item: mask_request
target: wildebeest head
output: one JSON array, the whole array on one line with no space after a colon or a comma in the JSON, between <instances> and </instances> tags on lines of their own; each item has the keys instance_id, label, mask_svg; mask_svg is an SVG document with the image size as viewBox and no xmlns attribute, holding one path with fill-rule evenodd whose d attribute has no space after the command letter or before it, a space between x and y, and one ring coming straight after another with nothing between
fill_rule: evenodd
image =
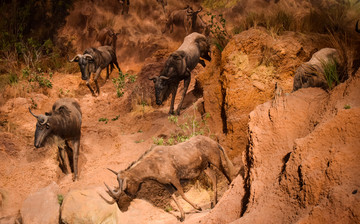
<instances>
[{"instance_id":1,"label":"wildebeest head","mask_svg":"<svg viewBox=\"0 0 360 224\"><path fill-rule=\"evenodd\" d=\"M82 80L88 80L90 77L91 72L95 72L95 62L93 56L89 54L83 54L85 55L78 54L71 60L68 61L73 62L78 62L81 71L82 77L81 75Z\"/></svg>"},{"instance_id":2,"label":"wildebeest head","mask_svg":"<svg viewBox=\"0 0 360 224\"><path fill-rule=\"evenodd\" d=\"M160 74L160 76L156 77L148 78L154 82L155 89L156 103L157 105L161 105L163 101L165 101L169 96L172 90L176 85L171 84L171 82L177 82L177 80L180 80L182 75L184 75L186 71L186 67L185 54L183 51L176 51L171 54L167 60L163 69Z\"/></svg>"},{"instance_id":3,"label":"wildebeest head","mask_svg":"<svg viewBox=\"0 0 360 224\"><path fill-rule=\"evenodd\" d=\"M209 61L211 61L211 58L209 54L210 52L210 45L208 41L205 37L200 37L195 40L195 41L197 44L199 48L200 52L200 57L201 57Z\"/></svg>"},{"instance_id":4,"label":"wildebeest head","mask_svg":"<svg viewBox=\"0 0 360 224\"><path fill-rule=\"evenodd\" d=\"M169 82L169 77L163 76L161 75L157 77L148 78L154 82L155 92L156 99L156 103L157 105L161 105L164 100L168 97L170 93L169 89L168 80ZM166 94L167 93L169 94Z\"/></svg>"},{"instance_id":5,"label":"wildebeest head","mask_svg":"<svg viewBox=\"0 0 360 224\"><path fill-rule=\"evenodd\" d=\"M37 121L35 133L34 145L37 149L38 148L42 147L47 137L51 134L52 130L51 125L49 120L50 120L51 115L47 113L44 115L34 115L29 107L29 111L36 119L37 117Z\"/></svg>"},{"instance_id":6,"label":"wildebeest head","mask_svg":"<svg viewBox=\"0 0 360 224\"><path fill-rule=\"evenodd\" d=\"M121 195L121 194L125 193L127 195L131 197L135 196L135 195L138 190L139 185L131 182L132 181L125 177L122 177L122 171L118 172L108 168L108 170L109 170L114 173L117 177L117 182L118 180L119 187L116 188L112 190L104 181L104 183L107 189L107 191L106 191L113 200L111 201L106 201L111 204L112 204L118 201Z\"/></svg>"}]
</instances>

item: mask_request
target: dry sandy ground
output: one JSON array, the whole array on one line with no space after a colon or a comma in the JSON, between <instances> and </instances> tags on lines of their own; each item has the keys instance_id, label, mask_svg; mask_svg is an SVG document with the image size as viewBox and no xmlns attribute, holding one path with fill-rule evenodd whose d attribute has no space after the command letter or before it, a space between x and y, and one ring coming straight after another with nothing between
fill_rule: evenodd
<instances>
[{"instance_id":1,"label":"dry sandy ground","mask_svg":"<svg viewBox=\"0 0 360 224\"><path fill-rule=\"evenodd\" d=\"M0 141L0 185L1 201L0 217L15 215L28 195L48 185L54 181L60 186L60 194L66 195L71 189L79 189L91 187L103 187L103 182L107 182L111 186L116 186L117 182L113 174L105 168L110 168L116 170L124 169L133 161L139 158L153 143L153 137L170 135L176 127L168 121L169 101L164 106L156 107L140 105L134 106L131 112L127 113L126 102L129 89L125 89L125 96L117 98L115 88L111 80L100 79L101 93L98 97L93 97L88 89L80 78L80 73L70 74L61 74L55 73L52 78L53 88L48 90L46 95L38 93L29 93L26 98L19 97L8 100L1 108L2 131ZM57 151L56 143L60 140L55 139L43 148L36 149L33 145L36 120L28 111L28 107L36 102L37 108L32 110L36 114L43 114L51 109L52 105L59 97L74 97L80 104L83 114L82 132L79 163L80 177L78 181L72 182L72 175L66 175L61 172L56 159ZM135 222L129 218L140 212L147 223L162 223L166 220L176 221L175 216L164 212L165 207L170 202L169 196L166 192L155 198L151 199L154 193L147 189L155 187L150 184L143 187L144 191L140 191L139 197L154 203L157 207L143 200L137 199L130 206L124 217L130 224ZM211 191L207 191L198 182L188 193L189 197L205 209L209 207ZM182 114L195 113L193 107L182 110ZM134 64L130 69L136 73L140 70L138 65ZM98 118L107 118L108 122L101 122ZM184 208L190 212L191 208L184 203ZM223 192L227 186L225 182L221 187ZM116 77L117 73L113 71L110 78ZM154 218L154 211L160 214ZM164 188L157 191L164 192ZM191 83L192 89L195 83ZM101 75L105 77L105 72Z\"/></svg>"}]
</instances>

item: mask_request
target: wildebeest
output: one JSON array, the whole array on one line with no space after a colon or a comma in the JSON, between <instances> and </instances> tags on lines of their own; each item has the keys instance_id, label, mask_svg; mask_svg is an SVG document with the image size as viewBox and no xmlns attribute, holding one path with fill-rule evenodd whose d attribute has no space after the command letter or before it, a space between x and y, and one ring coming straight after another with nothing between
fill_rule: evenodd
<instances>
[{"instance_id":1,"label":"wildebeest","mask_svg":"<svg viewBox=\"0 0 360 224\"><path fill-rule=\"evenodd\" d=\"M34 146L38 148L43 146L48 138L55 136L59 137L65 141L65 147L58 145L59 151L59 158L60 166L65 173L71 172L71 167L74 173L73 180L75 181L78 177L78 162L80 142L81 133L82 113L78 102L70 98L60 98L53 104L52 111L44 114L46 115L34 115L29 107L29 111L37 120L35 133ZM72 148L70 147L69 142L71 142Z\"/></svg>"},{"instance_id":2,"label":"wildebeest","mask_svg":"<svg viewBox=\"0 0 360 224\"><path fill-rule=\"evenodd\" d=\"M191 19L191 30L192 32L196 32L201 33L207 36L210 34L210 29L209 25L204 22L198 13L202 11L202 8L198 9L200 10L195 11L190 15Z\"/></svg>"},{"instance_id":3,"label":"wildebeest","mask_svg":"<svg viewBox=\"0 0 360 224\"><path fill-rule=\"evenodd\" d=\"M102 29L101 29L97 36L97 40L101 45L102 46L112 46L116 54L116 46L117 36L121 33L115 33L113 29L111 28L104 28Z\"/></svg>"},{"instance_id":4,"label":"wildebeest","mask_svg":"<svg viewBox=\"0 0 360 224\"><path fill-rule=\"evenodd\" d=\"M74 57L70 62L78 62L82 76L81 75L82 80L86 80L86 84L90 90L93 96L97 96L95 94L96 91L100 95L100 91L97 80L99 77L102 70L105 68L107 69L106 81L109 77L109 75L112 71L115 65L121 73L117 60L115 50L110 46L101 46L97 48L89 48L85 50L83 54L79 54ZM89 82L91 73L95 73L94 81L96 86L95 92L91 87ZM111 68L110 73L109 72L109 67Z\"/></svg>"},{"instance_id":5,"label":"wildebeest","mask_svg":"<svg viewBox=\"0 0 360 224\"><path fill-rule=\"evenodd\" d=\"M155 88L156 104L161 105L163 101L167 99L171 93L172 95L171 104L169 113L172 114L174 113L174 103L176 94L180 81L184 80L184 88L181 100L176 111L176 115L180 114L181 107L189 85L191 80L191 71L195 68L198 63L202 64L205 68L205 62L199 58L201 57L209 61L212 59L209 55L210 49L210 45L204 35L195 32L185 37L183 44L174 52L169 56L167 60L163 69L158 77L154 77L148 78L154 82Z\"/></svg>"},{"instance_id":6,"label":"wildebeest","mask_svg":"<svg viewBox=\"0 0 360 224\"><path fill-rule=\"evenodd\" d=\"M356 23L355 30L356 32L360 33L360 29L358 25L359 23L359 19Z\"/></svg>"},{"instance_id":7,"label":"wildebeest","mask_svg":"<svg viewBox=\"0 0 360 224\"><path fill-rule=\"evenodd\" d=\"M324 48L320 50L313 54L312 58L308 62L302 63L296 71L294 78L293 87L293 92L301 88L316 87L320 87L326 89L329 87L325 76L325 66L335 65L338 67L341 63L339 54L337 50L333 48Z\"/></svg>"},{"instance_id":8,"label":"wildebeest","mask_svg":"<svg viewBox=\"0 0 360 224\"><path fill-rule=\"evenodd\" d=\"M172 11L169 15L164 29L162 32L163 33L164 33L169 30L170 34L171 32L172 34L174 25L176 26L183 27L187 36L190 32L191 26L191 15L193 14L193 10L188 4L187 7L183 9L177 10Z\"/></svg>"},{"instance_id":9,"label":"wildebeest","mask_svg":"<svg viewBox=\"0 0 360 224\"><path fill-rule=\"evenodd\" d=\"M130 2L130 0L119 0L119 2L122 7L122 14L128 14L129 10Z\"/></svg>"},{"instance_id":10,"label":"wildebeest","mask_svg":"<svg viewBox=\"0 0 360 224\"><path fill-rule=\"evenodd\" d=\"M203 171L209 176L213 184L215 197L214 204L217 204L216 176L213 167L221 171L230 183L236 176L233 165L220 144L208 137L202 136L196 136L185 142L171 146L155 146L143 154L138 160L134 162L126 169L122 171L116 172L110 169L109 170L116 174L119 186L112 190L105 182L107 193L112 197L112 201L106 201L112 204L116 202L119 203L120 197L123 192L132 198L135 198L138 191L140 190L141 184L148 180L153 180L163 185L171 194L180 211L181 215L180 220L183 221L185 217L184 211L173 193L176 191L181 195L181 197L197 210L201 210L201 208L190 201L185 195L182 187L180 183L181 180L189 180L197 178Z\"/></svg>"}]
</instances>

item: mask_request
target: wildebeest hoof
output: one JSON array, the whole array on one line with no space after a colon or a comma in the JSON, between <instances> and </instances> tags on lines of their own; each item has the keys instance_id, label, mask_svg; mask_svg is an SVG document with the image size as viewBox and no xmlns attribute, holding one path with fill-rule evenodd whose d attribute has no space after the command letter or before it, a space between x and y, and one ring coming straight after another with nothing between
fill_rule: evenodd
<instances>
[{"instance_id":1,"label":"wildebeest hoof","mask_svg":"<svg viewBox=\"0 0 360 224\"><path fill-rule=\"evenodd\" d=\"M177 218L181 221L179 222L183 222L184 221L184 217L179 217Z\"/></svg>"}]
</instances>

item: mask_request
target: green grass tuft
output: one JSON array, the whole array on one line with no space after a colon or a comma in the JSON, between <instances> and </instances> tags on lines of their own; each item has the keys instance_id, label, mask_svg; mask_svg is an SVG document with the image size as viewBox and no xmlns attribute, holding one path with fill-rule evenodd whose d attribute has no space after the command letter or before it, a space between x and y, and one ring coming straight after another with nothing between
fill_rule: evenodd
<instances>
[{"instance_id":1,"label":"green grass tuft","mask_svg":"<svg viewBox=\"0 0 360 224\"><path fill-rule=\"evenodd\" d=\"M339 76L337 70L337 63L333 60L331 60L327 63L323 63L324 72L326 81L327 81L328 86L330 90L334 88L334 87L340 83L339 78Z\"/></svg>"}]
</instances>

